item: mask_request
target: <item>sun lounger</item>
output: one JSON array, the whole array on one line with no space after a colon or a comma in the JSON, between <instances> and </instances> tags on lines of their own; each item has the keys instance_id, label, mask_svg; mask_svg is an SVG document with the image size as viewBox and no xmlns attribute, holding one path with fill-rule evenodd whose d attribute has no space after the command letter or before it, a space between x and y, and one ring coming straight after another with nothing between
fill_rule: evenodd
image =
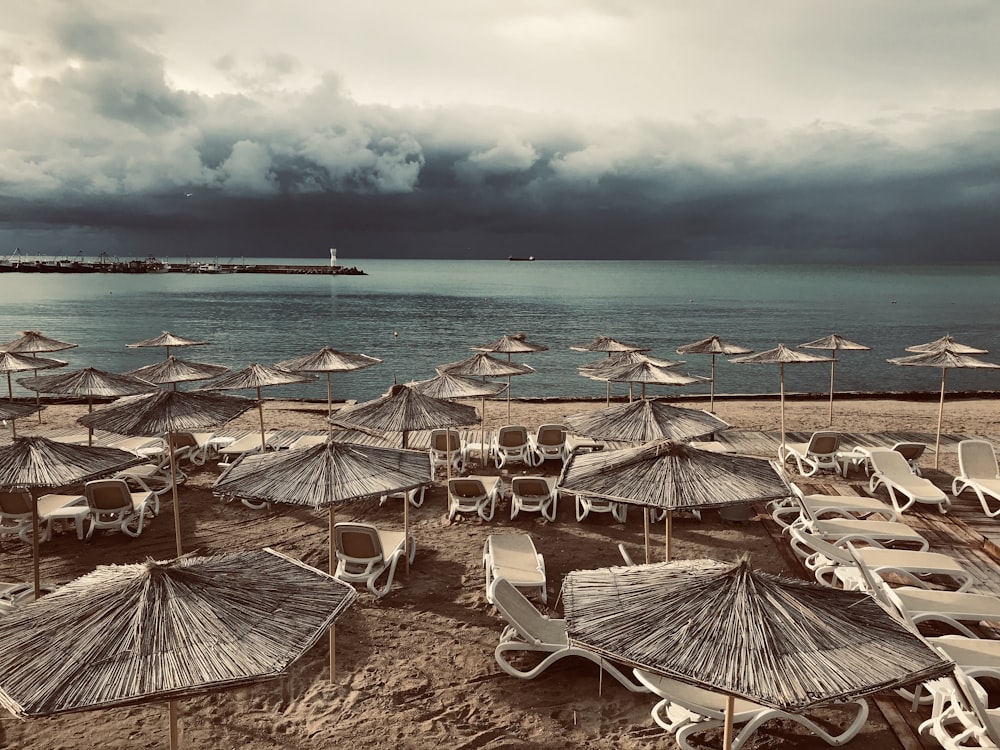
<instances>
[{"instance_id":1,"label":"sun lounger","mask_svg":"<svg viewBox=\"0 0 1000 750\"><path fill-rule=\"evenodd\" d=\"M78 538L83 538L82 529L82 520L86 516L85 497L80 495L48 494L38 498L37 505L39 540L44 542L51 539L53 522L57 520L71 521L75 524ZM8 536L16 536L27 544L31 544L33 505L31 496L27 490L0 490L0 538Z\"/></svg>"},{"instance_id":2,"label":"sun lounger","mask_svg":"<svg viewBox=\"0 0 1000 750\"><path fill-rule=\"evenodd\" d=\"M15 582L11 583L0 583L0 616L7 614L22 606L35 600L34 587L31 582ZM41 591L45 593L51 593L57 590L57 586L50 584L41 584Z\"/></svg>"},{"instance_id":3,"label":"sun lounger","mask_svg":"<svg viewBox=\"0 0 1000 750\"><path fill-rule=\"evenodd\" d=\"M868 489L873 493L879 486L884 486L888 492L891 502L900 514L917 503L936 505L942 513L946 513L951 504L949 498L929 480L914 475L906 459L899 453L891 449L871 449L870 454L872 473Z\"/></svg>"},{"instance_id":4,"label":"sun lounger","mask_svg":"<svg viewBox=\"0 0 1000 750\"><path fill-rule=\"evenodd\" d=\"M476 513L485 521L492 520L498 500L503 491L502 481L499 477L483 476L468 476L470 477L454 478L448 482L448 518L450 522L457 513Z\"/></svg>"},{"instance_id":5,"label":"sun lounger","mask_svg":"<svg viewBox=\"0 0 1000 750\"><path fill-rule=\"evenodd\" d=\"M962 440L958 446L958 453L960 473L952 482L952 493L956 498L967 489L972 489L978 498L985 514L992 519L1000 514L1000 505L995 510L990 507L988 498L1000 503L1000 469L992 444L984 440Z\"/></svg>"},{"instance_id":6,"label":"sun lounger","mask_svg":"<svg viewBox=\"0 0 1000 750\"><path fill-rule=\"evenodd\" d=\"M557 424L544 424L539 426L535 434L530 437L530 446L533 453L533 466L540 466L545 460L557 460L563 463L567 460L570 454L567 442L567 429L565 425Z\"/></svg>"},{"instance_id":7,"label":"sun lounger","mask_svg":"<svg viewBox=\"0 0 1000 750\"><path fill-rule=\"evenodd\" d=\"M447 473L458 475L463 473L465 465L465 453L462 442L461 435L458 430L450 429L436 429L431 431L429 452L432 472L436 472L438 467L445 469Z\"/></svg>"},{"instance_id":8,"label":"sun lounger","mask_svg":"<svg viewBox=\"0 0 1000 750\"><path fill-rule=\"evenodd\" d=\"M245 455L261 453L267 450L269 440L274 436L273 432L265 433L265 438L262 446L260 433L255 432L244 436L218 449L219 465L224 467L236 462Z\"/></svg>"},{"instance_id":9,"label":"sun lounger","mask_svg":"<svg viewBox=\"0 0 1000 750\"><path fill-rule=\"evenodd\" d=\"M318 435L306 434L295 439L288 447L289 450L298 450L313 447L324 444L328 438L327 434Z\"/></svg>"},{"instance_id":10,"label":"sun lounger","mask_svg":"<svg viewBox=\"0 0 1000 750\"><path fill-rule=\"evenodd\" d=\"M778 449L778 457L782 465L793 458L796 463L799 473L804 476L812 476L822 470L840 473L840 466L837 460L837 455L840 445L841 434L837 432L822 431L813 433L808 443L786 443Z\"/></svg>"},{"instance_id":11,"label":"sun lounger","mask_svg":"<svg viewBox=\"0 0 1000 750\"><path fill-rule=\"evenodd\" d=\"M905 524L894 522L853 519L820 519L815 516L806 503L800 501L800 515L790 526L800 528L827 541L842 546L847 542L863 542L866 546L885 547L894 547L907 546L926 551L929 547L928 541L916 530ZM794 538L791 544L794 551L803 559L812 554L813 549L801 547Z\"/></svg>"},{"instance_id":12,"label":"sun lounger","mask_svg":"<svg viewBox=\"0 0 1000 750\"><path fill-rule=\"evenodd\" d=\"M104 530L117 529L131 537L138 537L143 529L147 505L156 494L149 492L132 493L124 479L106 479L87 482L83 487L89 512L87 518L89 525L86 534L88 540L98 528Z\"/></svg>"},{"instance_id":13,"label":"sun lounger","mask_svg":"<svg viewBox=\"0 0 1000 750\"><path fill-rule=\"evenodd\" d=\"M486 577L486 600L493 604L492 586L495 579L504 579L517 588L537 592L542 602L547 601L546 578L544 561L541 555L537 553L530 536L526 534L493 534L488 536L484 545L483 561Z\"/></svg>"},{"instance_id":14,"label":"sun lounger","mask_svg":"<svg viewBox=\"0 0 1000 750\"><path fill-rule=\"evenodd\" d=\"M409 547L409 563L413 562L416 549L415 541L411 533L408 545L403 545L406 539L404 532L381 530L370 524L358 523L335 523L334 528L335 551L338 562L334 577L347 582L363 582L371 593L378 597L385 596L391 589L397 564L404 554L404 546ZM387 573L384 586L377 586L377 580Z\"/></svg>"},{"instance_id":15,"label":"sun lounger","mask_svg":"<svg viewBox=\"0 0 1000 750\"><path fill-rule=\"evenodd\" d=\"M772 519L783 529L783 533L787 536L789 526L798 518L802 516L803 508L806 508L813 518L820 520L831 517L846 519L862 519L872 516L878 516L892 522L898 521L899 516L893 507L876 498L857 496L810 494L803 494L800 488L792 482L791 487L796 497L789 503L776 502L772 504Z\"/></svg>"},{"instance_id":16,"label":"sun lounger","mask_svg":"<svg viewBox=\"0 0 1000 750\"><path fill-rule=\"evenodd\" d=\"M601 498L579 494L575 496L576 520L581 523L590 513L610 513L615 520L620 523L626 523L628 504L611 501Z\"/></svg>"},{"instance_id":17,"label":"sun lounger","mask_svg":"<svg viewBox=\"0 0 1000 750\"><path fill-rule=\"evenodd\" d=\"M529 437L526 427L518 425L509 425L498 428L493 446L495 464L497 469L501 469L511 463L518 462L528 466L533 466L533 456L530 446Z\"/></svg>"},{"instance_id":18,"label":"sun lounger","mask_svg":"<svg viewBox=\"0 0 1000 750\"><path fill-rule=\"evenodd\" d=\"M539 476L517 476L512 479L511 486L511 520L515 519L519 512L540 512L544 518L552 522L556 518L558 494L554 486L554 480Z\"/></svg>"},{"instance_id":19,"label":"sun lounger","mask_svg":"<svg viewBox=\"0 0 1000 750\"><path fill-rule=\"evenodd\" d=\"M932 736L945 750L996 750L1000 745L1000 710L990 707L986 690L975 680L967 677L961 668L956 668L953 676L939 679L926 684L934 696L932 713L931 717L920 725L919 734Z\"/></svg>"},{"instance_id":20,"label":"sun lounger","mask_svg":"<svg viewBox=\"0 0 1000 750\"><path fill-rule=\"evenodd\" d=\"M500 642L494 653L498 665L506 674L522 679L532 679L542 673L555 662L567 657L582 657L596 664L630 691L640 693L649 691L644 686L637 684L608 660L590 650L569 645L565 620L549 618L543 615L507 579L499 578L493 584L492 599L497 609L508 623L500 637ZM518 668L509 661L508 654L519 654L524 652L547 654L540 663L529 669Z\"/></svg>"}]
</instances>

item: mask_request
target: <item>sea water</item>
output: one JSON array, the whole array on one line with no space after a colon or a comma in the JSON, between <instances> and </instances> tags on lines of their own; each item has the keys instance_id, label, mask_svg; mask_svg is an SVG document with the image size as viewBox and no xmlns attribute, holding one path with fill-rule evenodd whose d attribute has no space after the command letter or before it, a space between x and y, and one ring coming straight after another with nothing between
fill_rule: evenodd
<instances>
[{"instance_id":1,"label":"sea water","mask_svg":"<svg viewBox=\"0 0 1000 750\"><path fill-rule=\"evenodd\" d=\"M20 330L33 329L80 346L51 356L68 360L70 369L91 366L119 373L163 359L163 351L125 347L165 331L212 343L170 352L180 358L241 368L251 362L270 364L330 346L383 359L381 366L333 375L334 398L365 400L379 396L394 383L434 377L436 366L470 357L473 348L517 332L550 350L511 357L534 367L537 373L511 378L513 397L602 397L606 385L581 377L576 368L606 355L570 351L602 334L648 348L654 357L687 361L678 371L708 376L712 359L706 355L678 355L675 348L717 333L726 341L761 351L783 343L791 347L836 332L873 350L838 352L837 391L934 391L940 387L940 369L894 366L885 359L906 355L905 348L951 334L961 341L996 352L1000 347L996 297L1000 266L741 265L697 262L442 260L339 260L367 272L365 276L230 274L0 274L0 345L15 338ZM736 364L716 358L716 393L776 393L779 381L778 366ZM830 387L828 365L790 365L785 368L786 390L822 393ZM948 370L948 390L1000 390L1000 371ZM264 396L325 398L325 375L315 385L266 388ZM649 395L707 395L708 384L676 388L648 386ZM612 384L612 394L627 394L627 385ZM316 262L261 258L263 262Z\"/></svg>"}]
</instances>

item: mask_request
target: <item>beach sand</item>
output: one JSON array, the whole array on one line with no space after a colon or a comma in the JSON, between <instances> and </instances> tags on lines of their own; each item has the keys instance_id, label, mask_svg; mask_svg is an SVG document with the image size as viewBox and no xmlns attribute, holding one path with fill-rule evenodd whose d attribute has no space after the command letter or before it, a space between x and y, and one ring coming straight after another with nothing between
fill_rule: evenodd
<instances>
[{"instance_id":1,"label":"beach sand","mask_svg":"<svg viewBox=\"0 0 1000 750\"><path fill-rule=\"evenodd\" d=\"M560 614L559 586L570 570L619 564L618 542L641 557L642 513L634 508L624 526L601 514L576 523L571 499L563 498L554 524L529 513L509 522L509 500L501 504L491 524L467 517L448 524L444 489L440 482L409 518L417 541L417 559L409 575L399 572L393 592L378 601L365 590L337 626L337 678L328 682L328 646L325 638L294 665L287 680L179 701L182 748L273 748L546 748L550 747L659 748L673 746L649 716L654 697L630 693L609 677L600 688L597 667L584 660L564 659L530 682L501 673L492 655L505 622L485 601L481 548L488 533L529 532L546 561L550 614ZM327 569L327 514L278 506L272 511L251 511L239 503L222 503L209 490L219 471L210 463L180 488L185 549L208 554L268 546ZM97 746L104 748L167 748L167 705L159 703L38 720L19 720L5 714L0 725L0 747L51 750ZM41 548L44 580L64 582L104 564L171 558L175 552L170 498L137 540L109 532L83 544L71 533L58 534ZM674 559L711 558L733 561L747 554L755 567L775 573L785 570L783 560L760 521L730 524L707 512L701 522L682 514L674 522ZM934 433L937 402L847 398L837 401L833 428L856 432L915 431ZM1000 435L1000 400L958 399L945 405L945 432ZM716 413L737 429L777 430L780 416L776 400L716 400ZM324 405L273 401L266 404L267 428L324 429ZM605 404L602 402L513 402L511 421L532 427ZM796 724L776 722L761 728L747 747L828 747ZM402 528L402 504L367 501L338 507L337 520L362 519L387 528ZM786 403L786 429L803 432L827 428L827 403L822 399ZM900 746L874 706L870 721L851 747L884 750ZM30 579L30 549L17 541L3 544L4 580ZM72 425L87 407L71 405L46 408L43 429ZM487 402L487 428L508 422L505 402ZM941 472L958 470L953 451L941 456ZM233 425L255 429L257 416L253 410ZM653 553L662 560L662 528L655 528ZM19 421L19 435L37 430L32 417ZM703 736L716 747L720 739L716 731ZM707 408L707 402L684 401L686 407ZM840 714L831 708L820 714L834 721Z\"/></svg>"}]
</instances>

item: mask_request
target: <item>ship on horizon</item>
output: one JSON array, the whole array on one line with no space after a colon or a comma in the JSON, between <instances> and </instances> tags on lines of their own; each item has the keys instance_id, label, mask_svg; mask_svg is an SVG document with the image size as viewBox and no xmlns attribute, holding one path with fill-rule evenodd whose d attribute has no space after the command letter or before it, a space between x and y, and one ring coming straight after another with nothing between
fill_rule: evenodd
<instances>
[{"instance_id":1,"label":"ship on horizon","mask_svg":"<svg viewBox=\"0 0 1000 750\"><path fill-rule=\"evenodd\" d=\"M536 257L532 256L522 257L508 256L508 261L534 261Z\"/></svg>"}]
</instances>

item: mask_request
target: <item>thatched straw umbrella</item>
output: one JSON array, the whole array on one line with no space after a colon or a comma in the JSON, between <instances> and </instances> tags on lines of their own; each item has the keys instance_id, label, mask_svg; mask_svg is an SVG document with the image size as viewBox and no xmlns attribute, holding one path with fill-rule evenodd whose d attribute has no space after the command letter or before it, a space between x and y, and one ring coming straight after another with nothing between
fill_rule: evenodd
<instances>
[{"instance_id":1,"label":"thatched straw umbrella","mask_svg":"<svg viewBox=\"0 0 1000 750\"><path fill-rule=\"evenodd\" d=\"M511 360L511 354L535 353L548 350L547 346L527 341L524 332L511 335L505 335L497 340L481 346L471 347L475 351L494 353L506 353L508 364ZM509 373L507 377L507 392L508 422L510 419L510 378L513 373Z\"/></svg>"},{"instance_id":2,"label":"thatched straw umbrella","mask_svg":"<svg viewBox=\"0 0 1000 750\"><path fill-rule=\"evenodd\" d=\"M786 364L805 364L827 362L832 362L832 357L822 357L792 350L779 343L777 347L763 352L730 360L734 363L755 364L780 364L780 408L781 430L781 454L783 455L785 440L784 398L785 394L784 383L784 369Z\"/></svg>"},{"instance_id":3,"label":"thatched straw umbrella","mask_svg":"<svg viewBox=\"0 0 1000 750\"><path fill-rule=\"evenodd\" d=\"M336 570L336 557L334 537L335 506L349 501L409 490L430 484L433 480L429 456L424 452L329 442L301 450L243 457L213 485L214 492L259 501L283 503L328 510L329 534L329 567L331 576ZM409 561L408 504L404 497L404 558ZM331 680L335 672L334 647L331 630Z\"/></svg>"},{"instance_id":4,"label":"thatched straw umbrella","mask_svg":"<svg viewBox=\"0 0 1000 750\"><path fill-rule=\"evenodd\" d=\"M518 375L529 374L536 372L533 368L527 365L519 363L507 362L497 359L484 352L480 352L464 360L439 366L435 370L453 375L476 378L486 378L507 377L508 408L509 408L510 377ZM482 418L483 422L481 430L481 458L484 465L487 459L485 440L485 397L484 397ZM508 422L511 415L508 410Z\"/></svg>"},{"instance_id":5,"label":"thatched straw umbrella","mask_svg":"<svg viewBox=\"0 0 1000 750\"><path fill-rule=\"evenodd\" d=\"M855 350L860 351L871 351L870 347L851 341L838 334L834 333L826 337L798 345L802 348L808 348L829 350L831 355L830 395L829 416L829 425L833 425L833 410L835 367L836 361L832 356L835 351Z\"/></svg>"},{"instance_id":6,"label":"thatched straw umbrella","mask_svg":"<svg viewBox=\"0 0 1000 750\"><path fill-rule=\"evenodd\" d=\"M184 382L190 382L215 378L230 371L230 367L206 363L187 361L168 355L164 361L141 367L126 373L127 375L145 380L160 385L171 384L176 391L177 383Z\"/></svg>"},{"instance_id":7,"label":"thatched straw umbrella","mask_svg":"<svg viewBox=\"0 0 1000 750\"><path fill-rule=\"evenodd\" d=\"M276 367L292 372L325 373L327 380L327 390L328 416L332 414L332 372L347 372L365 368L380 364L383 360L362 354L341 352L327 346L316 352L277 363Z\"/></svg>"},{"instance_id":8,"label":"thatched straw umbrella","mask_svg":"<svg viewBox=\"0 0 1000 750\"><path fill-rule=\"evenodd\" d=\"M752 349L728 343L724 341L716 334L705 339L678 347L676 351L680 354L710 354L712 358L711 365L711 380L710 411L714 412L715 375L716 355L728 356L753 353Z\"/></svg>"},{"instance_id":9,"label":"thatched straw umbrella","mask_svg":"<svg viewBox=\"0 0 1000 750\"><path fill-rule=\"evenodd\" d=\"M261 395L261 388L271 386L300 383L312 382L316 379L309 375L289 372L280 368L251 363L242 370L224 375L217 379L199 388L198 390L247 390L251 389L256 391L261 440L261 450L264 450L266 442L263 411L263 401Z\"/></svg>"},{"instance_id":10,"label":"thatched straw umbrella","mask_svg":"<svg viewBox=\"0 0 1000 750\"><path fill-rule=\"evenodd\" d=\"M85 368L80 370L52 375L18 379L19 384L38 393L45 393L87 399L88 413L93 412L93 398L116 398L144 394L157 390L157 386L150 382L126 375L121 375L90 368ZM93 428L88 431L88 444L92 444Z\"/></svg>"},{"instance_id":11,"label":"thatched straw umbrella","mask_svg":"<svg viewBox=\"0 0 1000 750\"><path fill-rule=\"evenodd\" d=\"M28 330L22 332L20 338L0 346L0 350L16 354L26 354L33 357L40 353L48 353L67 350L78 346L77 344L65 342L44 336L40 331ZM40 406L40 394L36 392L36 406ZM39 424L41 424L41 408L38 412ZM37 370L33 373L37 375Z\"/></svg>"},{"instance_id":12,"label":"thatched straw umbrella","mask_svg":"<svg viewBox=\"0 0 1000 750\"><path fill-rule=\"evenodd\" d=\"M17 419L36 412L45 407L38 405L23 404L11 401L0 401L0 421L4 421L9 420L11 424L12 435L12 439L17 438L15 423Z\"/></svg>"},{"instance_id":13,"label":"thatched straw umbrella","mask_svg":"<svg viewBox=\"0 0 1000 750\"><path fill-rule=\"evenodd\" d=\"M948 674L954 666L881 608L868 594L833 589L753 570L746 561L720 568L705 561L573 571L565 579L562 592L569 643L648 672L659 674L727 696L726 748L731 740L732 698L740 698L777 709L798 712L824 704L845 701Z\"/></svg>"},{"instance_id":14,"label":"thatched straw umbrella","mask_svg":"<svg viewBox=\"0 0 1000 750\"><path fill-rule=\"evenodd\" d=\"M193 392L159 390L149 395L125 398L109 408L81 417L78 421L88 427L103 429L120 434L137 436L166 434L170 468L175 527L176 548L178 556L182 554L181 526L177 486L177 471L173 445L173 433L219 426L233 419L254 406L254 401L245 398Z\"/></svg>"},{"instance_id":15,"label":"thatched straw umbrella","mask_svg":"<svg viewBox=\"0 0 1000 750\"><path fill-rule=\"evenodd\" d=\"M11 444L0 449L0 488L29 490L32 500L32 545L34 589L36 598L40 595L39 538L36 489L62 487L101 477L143 462L143 458L119 449L66 444L41 437L21 437L13 440Z\"/></svg>"},{"instance_id":16,"label":"thatched straw umbrella","mask_svg":"<svg viewBox=\"0 0 1000 750\"><path fill-rule=\"evenodd\" d=\"M951 336L947 335L933 341L922 344L907 347L906 351L917 353L937 352L946 350L956 354L969 354L974 355L987 354L988 350L983 349L960 343Z\"/></svg>"},{"instance_id":17,"label":"thatched straw umbrella","mask_svg":"<svg viewBox=\"0 0 1000 750\"><path fill-rule=\"evenodd\" d=\"M170 748L178 748L177 699L278 679L333 626L357 596L353 587L269 548L207 557L186 556L175 560L100 567L51 594L4 617L0 624L0 705L19 716L39 717L169 700Z\"/></svg>"},{"instance_id":18,"label":"thatched straw umbrella","mask_svg":"<svg viewBox=\"0 0 1000 750\"><path fill-rule=\"evenodd\" d=\"M572 351L595 352L606 352L609 359L614 355L629 352L646 352L650 349L622 342L607 336L598 335L593 341L583 345L569 347ZM607 387L606 404L610 406L610 381L607 381Z\"/></svg>"},{"instance_id":19,"label":"thatched straw umbrella","mask_svg":"<svg viewBox=\"0 0 1000 750\"><path fill-rule=\"evenodd\" d=\"M209 342L190 339L165 331L158 336L138 342L125 345L129 348L152 348L161 347L165 348L165 355L169 357L171 347L183 347L207 345Z\"/></svg>"},{"instance_id":20,"label":"thatched straw umbrella","mask_svg":"<svg viewBox=\"0 0 1000 750\"><path fill-rule=\"evenodd\" d=\"M595 410L567 415L564 421L574 434L605 440L643 443L666 439L683 442L707 436L729 427L727 423L706 411L676 407L659 400L642 399L638 401L600 410Z\"/></svg>"},{"instance_id":21,"label":"thatched straw umbrella","mask_svg":"<svg viewBox=\"0 0 1000 750\"><path fill-rule=\"evenodd\" d=\"M667 369L680 366L686 362L665 360L649 356L645 350L634 350L614 354L610 354L608 358L589 363L578 367L580 374L591 379L604 381L608 384L606 404L610 406L610 383L615 376L624 372L628 372L630 367L641 366L647 366ZM633 401L633 383L629 382L629 401Z\"/></svg>"},{"instance_id":22,"label":"thatched straw umbrella","mask_svg":"<svg viewBox=\"0 0 1000 750\"><path fill-rule=\"evenodd\" d=\"M8 352L0 351L0 373L6 373L8 388L8 399L13 399L11 373L33 371L56 368L66 366L67 362L61 360L29 356Z\"/></svg>"},{"instance_id":23,"label":"thatched straw umbrella","mask_svg":"<svg viewBox=\"0 0 1000 750\"><path fill-rule=\"evenodd\" d=\"M670 560L671 511L727 507L788 497L791 493L780 470L771 462L763 459L699 450L685 444L668 441L661 441L633 448L589 453L574 453L566 463L557 482L557 488L567 493L588 495L665 511L665 557ZM647 512L646 519L646 560L650 559Z\"/></svg>"},{"instance_id":24,"label":"thatched straw umbrella","mask_svg":"<svg viewBox=\"0 0 1000 750\"><path fill-rule=\"evenodd\" d=\"M634 383L642 383L641 395L642 400L646 398L646 384L674 386L684 386L701 383L708 382L707 378L677 372L670 368L684 363L671 363L670 367L665 367L648 360L633 364L621 366L607 370L600 379L607 379L612 382L627 382L630 386L630 400L632 392L631 388Z\"/></svg>"},{"instance_id":25,"label":"thatched straw umbrella","mask_svg":"<svg viewBox=\"0 0 1000 750\"><path fill-rule=\"evenodd\" d=\"M889 363L902 366L934 367L941 369L941 383L935 447L935 469L939 466L940 444L944 403L946 388L946 377L948 369L1000 369L1000 365L980 360L975 357L955 350L945 349L924 351L910 356L887 359Z\"/></svg>"}]
</instances>

